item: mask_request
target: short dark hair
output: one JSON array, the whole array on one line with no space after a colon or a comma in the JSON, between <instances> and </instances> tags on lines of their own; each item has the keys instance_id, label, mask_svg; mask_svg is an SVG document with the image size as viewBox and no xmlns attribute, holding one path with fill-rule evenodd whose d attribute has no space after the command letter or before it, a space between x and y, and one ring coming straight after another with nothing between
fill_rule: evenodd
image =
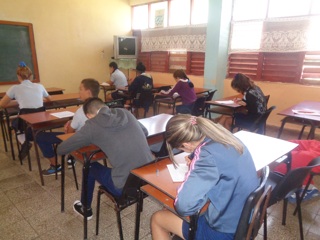
<instances>
[{"instance_id":1,"label":"short dark hair","mask_svg":"<svg viewBox=\"0 0 320 240\"><path fill-rule=\"evenodd\" d=\"M236 90L242 93L244 93L249 88L254 86L254 82L247 76L246 75L241 73L237 73L234 77L231 83L231 87Z\"/></svg>"},{"instance_id":2,"label":"short dark hair","mask_svg":"<svg viewBox=\"0 0 320 240\"><path fill-rule=\"evenodd\" d=\"M100 85L98 81L94 79L90 78L86 78L88 79L83 79L81 82L83 85L85 89L89 89L90 90L93 97L98 97L100 89Z\"/></svg>"},{"instance_id":3,"label":"short dark hair","mask_svg":"<svg viewBox=\"0 0 320 240\"><path fill-rule=\"evenodd\" d=\"M86 115L89 114L96 114L99 109L105 106L107 107L101 99L97 97L91 97L93 98L89 98L84 102L83 106L83 110Z\"/></svg>"},{"instance_id":4,"label":"short dark hair","mask_svg":"<svg viewBox=\"0 0 320 240\"><path fill-rule=\"evenodd\" d=\"M139 62L136 67L136 70L140 72L141 73L145 72L146 71L146 67L144 66L142 62Z\"/></svg>"},{"instance_id":5,"label":"short dark hair","mask_svg":"<svg viewBox=\"0 0 320 240\"><path fill-rule=\"evenodd\" d=\"M109 67L115 68L114 69L114 70L118 69L118 66L116 62L111 62L110 64L109 62Z\"/></svg>"}]
</instances>

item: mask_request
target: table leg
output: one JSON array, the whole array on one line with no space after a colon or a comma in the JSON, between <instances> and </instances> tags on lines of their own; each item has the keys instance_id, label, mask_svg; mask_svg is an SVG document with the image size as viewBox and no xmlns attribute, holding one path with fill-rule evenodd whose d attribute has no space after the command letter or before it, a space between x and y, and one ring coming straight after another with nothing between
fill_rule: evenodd
<instances>
[{"instance_id":1,"label":"table leg","mask_svg":"<svg viewBox=\"0 0 320 240\"><path fill-rule=\"evenodd\" d=\"M61 158L61 212L64 212L64 206L65 190L65 156L64 154Z\"/></svg>"},{"instance_id":2,"label":"table leg","mask_svg":"<svg viewBox=\"0 0 320 240\"><path fill-rule=\"evenodd\" d=\"M32 127L31 130L32 128L33 138L35 151L37 163L38 164L38 168L40 176L40 178L42 186L44 186L44 181L43 177L41 164L40 160L39 151L36 141L36 136L37 138L38 131L34 131ZM27 132L24 133L27 134ZM27 140L27 135L26 138Z\"/></svg>"},{"instance_id":3,"label":"table leg","mask_svg":"<svg viewBox=\"0 0 320 240\"><path fill-rule=\"evenodd\" d=\"M82 186L84 194L84 201L83 205L84 215L84 239L87 239L87 210L88 199L87 201L88 195L88 179L90 162L90 158L87 157L85 152L83 155L84 162L83 169L83 186Z\"/></svg>"},{"instance_id":4,"label":"table leg","mask_svg":"<svg viewBox=\"0 0 320 240\"><path fill-rule=\"evenodd\" d=\"M136 213L135 228L135 238L133 239L138 240L139 238L140 222L140 218L143 206L143 195L144 193L140 190L139 189L138 198L136 209Z\"/></svg>"},{"instance_id":5,"label":"table leg","mask_svg":"<svg viewBox=\"0 0 320 240\"><path fill-rule=\"evenodd\" d=\"M8 133L9 137L11 152L13 160L15 160L15 155L14 151L12 138L12 134L10 126L10 119L9 114L6 110L5 114L7 126Z\"/></svg>"}]
</instances>

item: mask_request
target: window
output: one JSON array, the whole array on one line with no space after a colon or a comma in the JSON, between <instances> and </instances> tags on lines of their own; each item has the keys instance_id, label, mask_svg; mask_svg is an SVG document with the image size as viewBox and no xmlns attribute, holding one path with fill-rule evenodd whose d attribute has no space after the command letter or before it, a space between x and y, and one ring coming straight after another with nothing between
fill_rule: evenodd
<instances>
[{"instance_id":1,"label":"window","mask_svg":"<svg viewBox=\"0 0 320 240\"><path fill-rule=\"evenodd\" d=\"M196 0L198 1L193 1L191 16L191 24L195 25L198 24L206 24L208 20L208 11L209 7L208 4L209 4L208 0Z\"/></svg>"},{"instance_id":2,"label":"window","mask_svg":"<svg viewBox=\"0 0 320 240\"><path fill-rule=\"evenodd\" d=\"M187 31L183 31L192 25L196 28L200 28L207 23L208 17L209 0L169 0L165 1L159 1L132 7L132 23L133 34L138 37L139 47L138 61L143 61L149 71L168 72L172 72L177 69L184 69L188 74L203 75L204 71L204 62L205 56L204 51L199 45L203 44L205 47L205 32L203 35L202 30L192 30L197 33L189 33L190 27ZM167 31L174 31L176 36L169 35L168 40L162 41L166 36L161 35L154 38L149 37L147 44L144 39L141 44L141 30L150 30L159 31L159 28L166 29L170 29ZM156 46L161 46L161 49L149 48L144 47L149 45ZM180 47L182 43L188 45L188 48ZM141 53L141 46L144 52ZM199 42L194 44L195 41ZM187 34L182 32L188 32Z\"/></svg>"},{"instance_id":3,"label":"window","mask_svg":"<svg viewBox=\"0 0 320 240\"><path fill-rule=\"evenodd\" d=\"M132 22L132 29L144 29L148 28L148 5L144 5L140 6L137 6L132 9L132 15L133 13Z\"/></svg>"},{"instance_id":4,"label":"window","mask_svg":"<svg viewBox=\"0 0 320 240\"><path fill-rule=\"evenodd\" d=\"M298 83L307 84L320 84L320 34L317 29L320 24L320 1L316 0L264 0L260 1L248 0L234 0L233 19L230 37L228 75L231 77L238 72L242 72L257 80Z\"/></svg>"},{"instance_id":5,"label":"window","mask_svg":"<svg viewBox=\"0 0 320 240\"><path fill-rule=\"evenodd\" d=\"M171 0L170 3L169 25L170 26L174 26L189 25L190 23L190 4L186 3L186 1L184 0Z\"/></svg>"}]
</instances>

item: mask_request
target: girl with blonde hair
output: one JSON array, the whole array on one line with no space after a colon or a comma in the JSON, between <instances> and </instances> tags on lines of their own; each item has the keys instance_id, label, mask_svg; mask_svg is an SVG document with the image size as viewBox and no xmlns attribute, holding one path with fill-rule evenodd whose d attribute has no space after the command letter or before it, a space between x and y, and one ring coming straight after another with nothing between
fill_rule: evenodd
<instances>
[{"instance_id":1,"label":"girl with blonde hair","mask_svg":"<svg viewBox=\"0 0 320 240\"><path fill-rule=\"evenodd\" d=\"M233 239L242 210L246 200L250 193L260 184L252 158L246 146L230 132L220 125L214 123L208 119L184 114L179 114L171 118L167 124L165 135L168 149L171 160L174 161L173 158L172 148L177 148L191 154L186 158L189 168L184 181L178 190L175 202L175 209L180 216L190 216L194 214L204 206L209 201L209 206L206 212L199 217L196 235L196 239ZM151 221L152 239L170 239L170 233L173 233L187 240L189 224L173 213L167 210L160 210L153 215Z\"/></svg>"}]
</instances>

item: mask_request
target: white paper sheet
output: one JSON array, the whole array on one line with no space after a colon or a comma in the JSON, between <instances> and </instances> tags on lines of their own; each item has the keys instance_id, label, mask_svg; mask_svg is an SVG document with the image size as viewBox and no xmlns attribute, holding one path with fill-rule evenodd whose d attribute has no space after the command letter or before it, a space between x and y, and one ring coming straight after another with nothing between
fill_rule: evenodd
<instances>
[{"instance_id":1,"label":"white paper sheet","mask_svg":"<svg viewBox=\"0 0 320 240\"><path fill-rule=\"evenodd\" d=\"M51 113L51 115L59 118L71 117L74 116L74 113L69 111L65 111L61 112Z\"/></svg>"},{"instance_id":2,"label":"white paper sheet","mask_svg":"<svg viewBox=\"0 0 320 240\"><path fill-rule=\"evenodd\" d=\"M168 164L167 167L172 178L173 182L183 182L185 178L185 174L187 173L188 169L188 168L187 164L179 164L177 168L175 168L173 164Z\"/></svg>"},{"instance_id":3,"label":"white paper sheet","mask_svg":"<svg viewBox=\"0 0 320 240\"><path fill-rule=\"evenodd\" d=\"M101 84L101 85L106 86L110 86L110 84L105 82L104 82L102 83Z\"/></svg>"},{"instance_id":4,"label":"white paper sheet","mask_svg":"<svg viewBox=\"0 0 320 240\"><path fill-rule=\"evenodd\" d=\"M217 103L229 105L227 104L234 104L234 101L232 100L225 100L223 101L216 101Z\"/></svg>"},{"instance_id":5,"label":"white paper sheet","mask_svg":"<svg viewBox=\"0 0 320 240\"><path fill-rule=\"evenodd\" d=\"M320 116L320 111L312 110L309 109L297 110L292 109L292 112L296 114L305 115L313 115Z\"/></svg>"}]
</instances>

